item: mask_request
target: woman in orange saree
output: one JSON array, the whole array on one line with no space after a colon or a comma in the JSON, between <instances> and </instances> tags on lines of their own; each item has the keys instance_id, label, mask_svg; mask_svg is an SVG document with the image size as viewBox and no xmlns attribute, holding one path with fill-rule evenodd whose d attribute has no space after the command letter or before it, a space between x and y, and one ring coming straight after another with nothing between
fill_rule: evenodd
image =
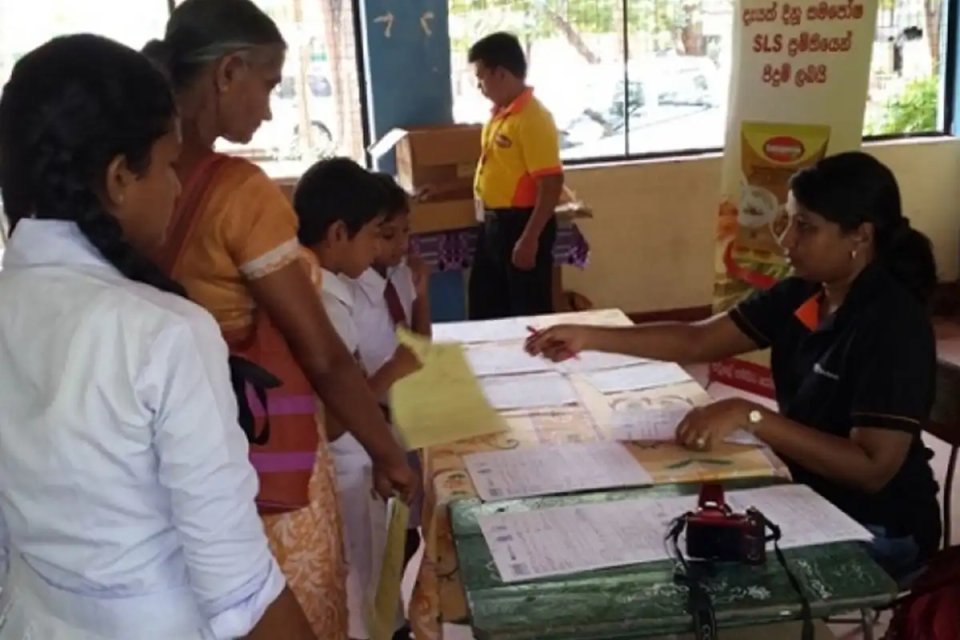
<instances>
[{"instance_id":1,"label":"woman in orange saree","mask_svg":"<svg viewBox=\"0 0 960 640\"><path fill-rule=\"evenodd\" d=\"M184 188L158 262L185 287L191 298L209 310L218 321L232 353L258 364L282 381L282 387L269 391L264 406L248 393L252 415L264 425L251 445L251 458L262 484L257 500L271 546L292 589L320 639L344 638L346 626L343 555L333 474L316 395L343 424L354 425L353 434L372 457L378 492L409 497L417 490L417 479L409 468L355 362L337 336L320 303L297 242L297 220L289 202L276 185L254 164L212 152L218 137L246 144L263 121L269 118L269 94L280 80L286 46L275 24L249 0L186 0L173 12L163 40L150 42L144 52L165 70L178 96L184 147L176 168Z\"/></svg>"}]
</instances>

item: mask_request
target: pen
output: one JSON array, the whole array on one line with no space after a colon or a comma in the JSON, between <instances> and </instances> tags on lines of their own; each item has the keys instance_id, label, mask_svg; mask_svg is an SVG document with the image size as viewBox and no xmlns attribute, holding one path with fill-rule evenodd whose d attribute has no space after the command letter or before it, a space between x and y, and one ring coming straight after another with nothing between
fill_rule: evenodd
<instances>
[{"instance_id":1,"label":"pen","mask_svg":"<svg viewBox=\"0 0 960 640\"><path fill-rule=\"evenodd\" d=\"M541 332L530 324L526 328L533 338L539 336ZM578 360L580 359L578 354L572 353L566 350L564 350L566 357L563 359L570 359L572 358Z\"/></svg>"}]
</instances>

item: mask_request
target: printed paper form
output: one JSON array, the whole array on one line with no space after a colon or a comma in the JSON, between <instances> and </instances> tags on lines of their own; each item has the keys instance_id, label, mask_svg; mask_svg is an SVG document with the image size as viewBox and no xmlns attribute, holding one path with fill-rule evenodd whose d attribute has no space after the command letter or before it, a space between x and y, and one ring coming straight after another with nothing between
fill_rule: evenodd
<instances>
[{"instance_id":1,"label":"printed paper form","mask_svg":"<svg viewBox=\"0 0 960 640\"><path fill-rule=\"evenodd\" d=\"M666 498L648 498L489 515L479 518L480 526L504 583L666 559L670 557L664 542L664 536L671 520L696 507L696 495ZM872 539L869 532L811 489L801 485L786 485L775 487L729 492L726 500L740 513L749 506L755 506L782 529L781 547L786 548L817 545L843 541Z\"/></svg>"},{"instance_id":2,"label":"printed paper form","mask_svg":"<svg viewBox=\"0 0 960 640\"><path fill-rule=\"evenodd\" d=\"M650 361L629 356L591 351L581 352L574 358L556 364L539 356L531 356L525 352L521 341L472 344L466 347L467 358L476 375L480 376L516 374L546 371L556 371L567 374L585 373L608 370L648 363Z\"/></svg>"},{"instance_id":3,"label":"printed paper form","mask_svg":"<svg viewBox=\"0 0 960 640\"><path fill-rule=\"evenodd\" d=\"M479 496L485 501L500 500L524 497L568 493L607 488L653 485L652 477L621 443L615 442L594 442L543 446L513 450L475 453L464 457L464 461Z\"/></svg>"},{"instance_id":4,"label":"printed paper form","mask_svg":"<svg viewBox=\"0 0 960 640\"><path fill-rule=\"evenodd\" d=\"M432 330L434 342L479 343L483 342L512 341L524 340L529 334L527 327L529 322L522 318L506 318L501 319L478 321L437 323L433 325Z\"/></svg>"},{"instance_id":5,"label":"printed paper form","mask_svg":"<svg viewBox=\"0 0 960 640\"><path fill-rule=\"evenodd\" d=\"M782 485L757 489L742 490L728 493L727 501L735 511L742 512L751 506L756 508L781 529L783 537L780 542L781 549L817 545L834 542L858 540L869 541L874 537L870 532L831 503L805 485Z\"/></svg>"},{"instance_id":6,"label":"printed paper form","mask_svg":"<svg viewBox=\"0 0 960 640\"><path fill-rule=\"evenodd\" d=\"M663 540L670 516L656 513L663 506L655 500L638 499L625 501L490 515L479 518L480 527L502 579L506 583L659 560L667 556Z\"/></svg>"},{"instance_id":7,"label":"printed paper form","mask_svg":"<svg viewBox=\"0 0 960 640\"><path fill-rule=\"evenodd\" d=\"M670 442L676 441L676 431L681 422L693 408L683 404L671 404L657 407L630 407L614 410L611 417L610 434L617 441ZM727 436L724 441L731 444L758 446L766 446L748 431L740 429Z\"/></svg>"},{"instance_id":8,"label":"printed paper form","mask_svg":"<svg viewBox=\"0 0 960 640\"><path fill-rule=\"evenodd\" d=\"M567 373L586 373L620 368L649 363L653 361L631 356L594 351L585 351L578 353L576 358L572 358L557 364L558 369Z\"/></svg>"},{"instance_id":9,"label":"printed paper form","mask_svg":"<svg viewBox=\"0 0 960 640\"><path fill-rule=\"evenodd\" d=\"M460 344L437 344L402 329L398 334L398 340L412 350L424 364L420 370L396 382L390 390L390 398L394 423L408 449L422 448L456 441L481 435L505 431L509 428L502 416L491 406L467 362Z\"/></svg>"},{"instance_id":10,"label":"printed paper form","mask_svg":"<svg viewBox=\"0 0 960 640\"><path fill-rule=\"evenodd\" d=\"M600 391L604 393L613 393L625 391L642 390L690 381L693 380L686 371L677 364L671 363L652 362L650 363L603 371L587 373L586 377L589 382Z\"/></svg>"},{"instance_id":11,"label":"printed paper form","mask_svg":"<svg viewBox=\"0 0 960 640\"><path fill-rule=\"evenodd\" d=\"M541 372L554 370L554 364L542 358L528 355L524 350L522 342L511 342L507 343L493 343L473 345L466 348L466 357L474 373L479 377L495 375L505 375Z\"/></svg>"},{"instance_id":12,"label":"printed paper form","mask_svg":"<svg viewBox=\"0 0 960 640\"><path fill-rule=\"evenodd\" d=\"M525 375L511 376L496 376L479 379L483 392L493 407L502 411L522 409L532 409L577 404L580 400L574 388L568 379L556 372L545 372ZM436 388L443 389L443 385Z\"/></svg>"},{"instance_id":13,"label":"printed paper form","mask_svg":"<svg viewBox=\"0 0 960 640\"><path fill-rule=\"evenodd\" d=\"M606 309L581 312L576 312L537 316L477 321L435 323L432 328L433 339L438 342L449 342L472 343L519 340L525 340L529 334L528 327L532 326L536 329L541 329L558 324L593 324L607 326L628 326L633 324L626 315L618 309Z\"/></svg>"}]
</instances>

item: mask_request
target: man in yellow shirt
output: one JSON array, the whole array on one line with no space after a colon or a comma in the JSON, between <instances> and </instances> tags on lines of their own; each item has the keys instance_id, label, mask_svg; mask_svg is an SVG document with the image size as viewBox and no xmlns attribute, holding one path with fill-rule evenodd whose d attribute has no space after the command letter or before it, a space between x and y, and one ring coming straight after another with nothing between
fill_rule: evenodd
<instances>
[{"instance_id":1,"label":"man in yellow shirt","mask_svg":"<svg viewBox=\"0 0 960 640\"><path fill-rule=\"evenodd\" d=\"M480 233L468 291L469 314L471 319L485 319L549 313L553 311L552 292L553 248L557 232L554 214L563 186L563 169L559 154L559 137L552 115L535 97L525 82L527 65L522 46L514 35L496 32L475 43L469 52L469 61L474 67L480 90L494 105L493 116L483 129L481 154L476 173L474 187Z\"/></svg>"}]
</instances>

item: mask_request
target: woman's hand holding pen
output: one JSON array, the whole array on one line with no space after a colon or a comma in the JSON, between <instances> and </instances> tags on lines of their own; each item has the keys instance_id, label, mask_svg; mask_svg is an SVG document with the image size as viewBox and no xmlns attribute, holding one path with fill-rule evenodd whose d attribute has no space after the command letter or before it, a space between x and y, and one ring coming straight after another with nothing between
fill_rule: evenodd
<instances>
[{"instance_id":1,"label":"woman's hand holding pen","mask_svg":"<svg viewBox=\"0 0 960 640\"><path fill-rule=\"evenodd\" d=\"M541 330L528 327L530 334L525 343L525 350L531 355L540 355L554 362L559 362L574 358L583 350L589 349L589 327L575 325L558 325Z\"/></svg>"}]
</instances>

